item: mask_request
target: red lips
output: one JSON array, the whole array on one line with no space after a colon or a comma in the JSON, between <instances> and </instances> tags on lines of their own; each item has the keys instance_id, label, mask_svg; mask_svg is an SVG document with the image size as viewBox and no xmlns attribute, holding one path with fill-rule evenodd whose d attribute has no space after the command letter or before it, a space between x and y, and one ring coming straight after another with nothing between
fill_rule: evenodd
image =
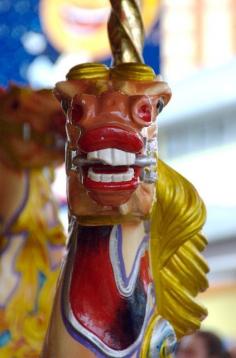
<instances>
[{"instance_id":1,"label":"red lips","mask_svg":"<svg viewBox=\"0 0 236 358\"><path fill-rule=\"evenodd\" d=\"M82 152L86 153L108 148L114 148L133 153L141 153L143 150L144 144L141 136L137 132L129 131L119 128L109 126L111 127L101 127L86 131L80 138L78 142L79 147ZM105 205L110 206L117 207L127 202L139 183L140 168L135 168L134 177L128 182L123 181L121 182L97 182L90 179L87 174L88 167L83 169L84 177L84 181L83 183L88 192L89 196L99 204L103 206ZM96 165L92 166L95 172L97 171L103 173L115 173L120 170L122 172L126 170L121 167L115 167L100 164L97 169Z\"/></svg>"},{"instance_id":2,"label":"red lips","mask_svg":"<svg viewBox=\"0 0 236 358\"><path fill-rule=\"evenodd\" d=\"M89 152L109 148L114 148L129 152L138 153L142 152L143 146L143 142L142 138L138 134L131 131L124 130L120 128L112 127L101 127L103 128L98 128L90 130L81 136L78 143L81 151L85 152Z\"/></svg>"}]
</instances>

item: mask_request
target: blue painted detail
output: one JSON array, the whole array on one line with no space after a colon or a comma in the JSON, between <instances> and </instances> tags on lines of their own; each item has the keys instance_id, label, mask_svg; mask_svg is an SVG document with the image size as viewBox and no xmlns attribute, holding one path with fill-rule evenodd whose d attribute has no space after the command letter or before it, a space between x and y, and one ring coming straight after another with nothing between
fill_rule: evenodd
<instances>
[{"instance_id":1,"label":"blue painted detail","mask_svg":"<svg viewBox=\"0 0 236 358\"><path fill-rule=\"evenodd\" d=\"M1 333L0 334L0 347L3 347L7 345L10 341L12 337L11 338L11 334L9 330L6 330Z\"/></svg>"},{"instance_id":2,"label":"blue painted detail","mask_svg":"<svg viewBox=\"0 0 236 358\"><path fill-rule=\"evenodd\" d=\"M39 272L38 276L39 284L39 291L41 290L44 285L46 280L46 276L43 272Z\"/></svg>"},{"instance_id":3,"label":"blue painted detail","mask_svg":"<svg viewBox=\"0 0 236 358\"><path fill-rule=\"evenodd\" d=\"M156 323L154 328L153 331L150 343L150 350L149 352L150 358L159 358L161 351L162 347L165 347L165 353L166 355L170 355L174 353L175 351L177 339L176 338L175 332L173 328L168 321L164 320L163 318L159 318Z\"/></svg>"},{"instance_id":4,"label":"blue painted detail","mask_svg":"<svg viewBox=\"0 0 236 358\"><path fill-rule=\"evenodd\" d=\"M44 285L47 278L45 274L43 272L39 271L38 274L38 285L36 297L34 308L31 313L32 314L38 313L37 312L39 307L38 307L40 291L41 291Z\"/></svg>"}]
</instances>

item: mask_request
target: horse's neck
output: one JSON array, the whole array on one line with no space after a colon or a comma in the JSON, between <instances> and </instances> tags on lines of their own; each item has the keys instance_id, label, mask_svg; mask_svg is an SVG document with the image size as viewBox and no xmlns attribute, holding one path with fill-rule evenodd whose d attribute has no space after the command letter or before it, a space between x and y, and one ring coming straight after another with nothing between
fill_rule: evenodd
<instances>
[{"instance_id":1,"label":"horse's neck","mask_svg":"<svg viewBox=\"0 0 236 358\"><path fill-rule=\"evenodd\" d=\"M100 300L102 301L103 297L110 294L110 290L119 295L129 297L137 287L137 285L141 285L144 293L152 280L149 274L148 245L149 235L145 233L145 229L143 221L138 223L117 225L111 226L75 226L72 236L71 245L69 250L67 276L66 280L71 282L71 297L75 297L79 294L82 299L86 300L91 298L86 298L86 289L89 281L91 286L90 294L95 293L93 283L102 282L100 288ZM67 298L69 291L67 291Z\"/></svg>"},{"instance_id":2,"label":"horse's neck","mask_svg":"<svg viewBox=\"0 0 236 358\"><path fill-rule=\"evenodd\" d=\"M112 226L95 227L91 226L88 228L79 229L77 238L78 240L78 245L80 245L80 241L84 240L86 244L84 248L86 251L90 245L92 250L94 246L103 246L104 249L98 250L96 254L98 259L100 255L104 255L104 251L107 250L109 257L106 258L113 264L113 270L122 270L122 274L129 278L135 265L140 265L139 259L141 254L147 249L148 241L148 235L145 231L145 226L143 221L139 222ZM89 237L89 243L86 237L87 234Z\"/></svg>"},{"instance_id":3,"label":"horse's neck","mask_svg":"<svg viewBox=\"0 0 236 358\"><path fill-rule=\"evenodd\" d=\"M113 350L138 350L143 331L147 324L153 307L152 292L152 280L149 274L148 251L148 235L145 234L143 221L138 223L110 226L75 226L71 237L69 251L64 273L64 281L62 285L62 307L66 325L69 331L79 341L89 334L93 337L89 340L95 344L98 338L101 343L101 349L106 353L113 354Z\"/></svg>"},{"instance_id":4,"label":"horse's neck","mask_svg":"<svg viewBox=\"0 0 236 358\"><path fill-rule=\"evenodd\" d=\"M28 198L29 176L28 172L24 170L14 170L0 163L0 196L1 200L0 205L0 225L1 227L0 232L4 232L10 227L20 214L23 209Z\"/></svg>"},{"instance_id":5,"label":"horse's neck","mask_svg":"<svg viewBox=\"0 0 236 358\"><path fill-rule=\"evenodd\" d=\"M115 237L110 237L110 249L111 247L110 253L114 258L117 254L119 259L116 263L117 266L123 264L125 276L129 277L136 263L137 266L138 255L139 251L144 251L147 246L147 234L145 234L144 225L143 221L138 223L121 225L113 227Z\"/></svg>"}]
</instances>

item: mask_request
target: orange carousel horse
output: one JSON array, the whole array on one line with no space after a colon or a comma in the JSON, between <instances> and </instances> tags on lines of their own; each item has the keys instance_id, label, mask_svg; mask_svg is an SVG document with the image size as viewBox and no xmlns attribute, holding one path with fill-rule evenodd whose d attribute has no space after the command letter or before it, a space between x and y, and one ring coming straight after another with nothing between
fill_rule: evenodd
<instances>
[{"instance_id":1,"label":"orange carousel horse","mask_svg":"<svg viewBox=\"0 0 236 358\"><path fill-rule=\"evenodd\" d=\"M35 358L39 356L49 317L61 260L64 253L65 236L58 218L58 209L51 191L51 182L54 168L64 160L64 142L65 134L63 113L49 90L34 91L30 89L11 85L8 90L1 90L0 97L0 195L1 199L0 208L0 357L5 358Z\"/></svg>"},{"instance_id":2,"label":"orange carousel horse","mask_svg":"<svg viewBox=\"0 0 236 358\"><path fill-rule=\"evenodd\" d=\"M72 68L67 77L68 81L57 84L55 93L67 114L66 126L68 138L66 161L68 183L69 225L70 230L67 254L60 278L50 325L43 352L42 358L90 358L97 357L148 358L167 357L175 350L176 338L195 330L206 315L206 310L193 299L195 295L207 287L206 273L207 265L199 254L206 244L201 229L205 219L205 208L193 185L161 161L157 159L157 118L162 109L168 103L171 94L168 85L155 75L152 69L146 65L134 63L123 63L110 68L99 64L84 64Z\"/></svg>"},{"instance_id":3,"label":"orange carousel horse","mask_svg":"<svg viewBox=\"0 0 236 358\"><path fill-rule=\"evenodd\" d=\"M209 268L200 254L207 242L200 232L205 220L205 207L196 190L189 182L159 159L157 151L157 124L160 113L171 97L171 92L167 84L149 67L142 63L142 52L143 29L138 2L134 0L111 0L112 11L108 27L114 62L111 68L95 63L82 64L72 68L67 75L67 81L56 84L55 93L66 114L67 147L66 152L66 166L68 189L69 221L69 236L67 253L60 277L50 323L41 358L107 358L148 358L169 357L174 351L177 339L196 330L208 312L195 299L197 293L207 288L206 274Z\"/></svg>"}]
</instances>

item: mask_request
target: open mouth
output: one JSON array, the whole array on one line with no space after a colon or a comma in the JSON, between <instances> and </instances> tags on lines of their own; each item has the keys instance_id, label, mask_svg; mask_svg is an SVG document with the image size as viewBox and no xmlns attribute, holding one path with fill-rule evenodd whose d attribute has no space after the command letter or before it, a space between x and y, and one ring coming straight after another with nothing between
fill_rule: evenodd
<instances>
[{"instance_id":1,"label":"open mouth","mask_svg":"<svg viewBox=\"0 0 236 358\"><path fill-rule=\"evenodd\" d=\"M113 191L128 190L134 190L137 188L139 181L140 169L135 165L136 157L135 153L128 152L114 148L107 148L90 152L88 152L86 158L79 158L77 163L83 164L83 180L85 187L89 190L109 190Z\"/></svg>"},{"instance_id":2,"label":"open mouth","mask_svg":"<svg viewBox=\"0 0 236 358\"><path fill-rule=\"evenodd\" d=\"M85 187L92 198L100 204L105 205L118 206L128 201L131 195L137 188L139 184L142 171L142 167L152 166L156 163L155 158L149 158L145 156L129 152L114 148L108 148L90 152L89 152L84 156L75 157L73 163L79 169L82 176L82 181Z\"/></svg>"},{"instance_id":3,"label":"open mouth","mask_svg":"<svg viewBox=\"0 0 236 358\"><path fill-rule=\"evenodd\" d=\"M119 128L109 127L99 127L83 133L78 142L79 150L78 154L73 157L73 165L80 174L80 179L90 196L98 203L102 205L114 206L116 207L128 201L131 195L137 188L143 175L144 169L156 166L156 158L152 156L143 154L146 150L144 140L139 134Z\"/></svg>"},{"instance_id":4,"label":"open mouth","mask_svg":"<svg viewBox=\"0 0 236 358\"><path fill-rule=\"evenodd\" d=\"M66 24L75 32L79 33L88 34L95 31L106 24L110 11L110 7L100 8L85 8L67 4L62 7L61 12L61 16Z\"/></svg>"}]
</instances>

